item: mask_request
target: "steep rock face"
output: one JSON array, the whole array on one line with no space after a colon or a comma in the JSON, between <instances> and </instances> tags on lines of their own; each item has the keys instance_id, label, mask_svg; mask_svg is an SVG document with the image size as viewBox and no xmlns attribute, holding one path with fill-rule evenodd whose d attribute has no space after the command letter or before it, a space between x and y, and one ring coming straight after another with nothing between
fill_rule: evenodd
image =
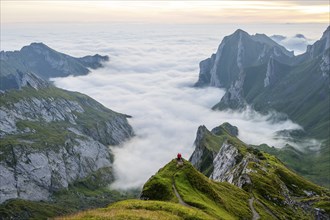
<instances>
[{"instance_id":1,"label":"steep rock face","mask_svg":"<svg viewBox=\"0 0 330 220\"><path fill-rule=\"evenodd\" d=\"M330 72L330 49L327 49L325 53L323 54L322 59L320 66L321 72L322 72L322 76L325 78L329 78ZM330 40L330 37L329 38Z\"/></svg>"},{"instance_id":2,"label":"steep rock face","mask_svg":"<svg viewBox=\"0 0 330 220\"><path fill-rule=\"evenodd\" d=\"M321 38L312 45L310 45L307 47L307 51L303 54L300 55L296 57L295 62L295 63L304 62L318 57L319 56L324 54L330 47L330 26L328 26L326 30L324 32Z\"/></svg>"},{"instance_id":3,"label":"steep rock face","mask_svg":"<svg viewBox=\"0 0 330 220\"><path fill-rule=\"evenodd\" d=\"M9 91L1 94L0 117L0 135L2 139L0 146L0 203L12 198L18 198L30 200L48 200L50 195L56 191L68 187L68 184L105 169L107 170L103 184L108 184L113 180L112 171L112 153L107 145L118 145L134 135L133 130L126 120L128 116L111 111L87 96L77 93L65 91L52 86L36 89L29 86L17 91Z\"/></svg>"},{"instance_id":4,"label":"steep rock face","mask_svg":"<svg viewBox=\"0 0 330 220\"><path fill-rule=\"evenodd\" d=\"M278 60L285 62L290 58L293 57L293 53L288 51L283 47L279 45L265 35L260 34L250 35L244 31L238 30L231 35L224 38L215 54L200 63L200 67L199 79L195 86L211 86L229 88L237 80L241 77L244 68L253 65L259 65L268 61L271 56L275 57Z\"/></svg>"},{"instance_id":5,"label":"steep rock face","mask_svg":"<svg viewBox=\"0 0 330 220\"><path fill-rule=\"evenodd\" d=\"M211 58L207 58L207 59L200 62L199 64L200 70L198 82L196 82L195 86L200 87L207 85L210 85L211 75L210 76L211 69L215 61L216 54L212 54Z\"/></svg>"},{"instance_id":6,"label":"steep rock face","mask_svg":"<svg viewBox=\"0 0 330 220\"><path fill-rule=\"evenodd\" d=\"M275 219L285 219L296 215L300 212L305 213L307 219L319 218L323 217L328 220L329 216L324 209L314 209L315 205L305 201L311 201L320 202L322 196L329 197L329 191L310 182L302 178L284 166L282 162L275 157L250 147L242 142L236 137L224 132L215 135L218 139L213 138L214 142L209 142L208 148L213 149L220 147L212 162L213 171L207 176L212 180L220 182L227 182L245 190L247 192L251 193L251 197L259 204L263 204L262 207ZM200 162L194 160L193 166L205 175L206 171L197 166ZM225 132L227 130L221 124L217 129L222 128ZM279 207L286 207L286 209L282 209ZM261 215L260 210L256 209ZM203 140L203 137L198 138Z\"/></svg>"},{"instance_id":7,"label":"steep rock face","mask_svg":"<svg viewBox=\"0 0 330 220\"><path fill-rule=\"evenodd\" d=\"M230 183L232 183L233 179L233 175L227 175L236 164L236 159L235 159L238 155L238 151L234 146L224 143L221 147L221 148L219 152L214 159L213 162L214 169L210 177L211 179L219 181L226 181Z\"/></svg>"},{"instance_id":8,"label":"steep rock face","mask_svg":"<svg viewBox=\"0 0 330 220\"><path fill-rule=\"evenodd\" d=\"M102 67L102 63L109 60L109 56L101 56L97 54L93 56L87 56L80 58L75 58L65 54L56 51L41 43L33 43L28 46L23 47L20 51L0 51L0 58L1 70L0 79L0 90L19 89L25 85L22 82L25 76L21 73L32 73L41 78L47 80L50 78L59 77L65 77L71 75L84 75L90 72L88 68L97 68Z\"/></svg>"},{"instance_id":9,"label":"steep rock face","mask_svg":"<svg viewBox=\"0 0 330 220\"><path fill-rule=\"evenodd\" d=\"M196 138L194 143L195 149L189 160L195 167L209 177L213 173L214 169L214 164L213 162L219 151L221 149L223 137L228 135L234 137L238 135L238 131L237 127L233 126L228 123L225 123L215 128L210 131L204 126L200 126L197 131Z\"/></svg>"},{"instance_id":10,"label":"steep rock face","mask_svg":"<svg viewBox=\"0 0 330 220\"><path fill-rule=\"evenodd\" d=\"M228 89L225 94L221 99L219 103L212 108L222 110L227 108L236 109L242 109L246 107L246 102L244 98L244 94L243 87L244 81L246 74L242 71L237 81L234 82Z\"/></svg>"},{"instance_id":11,"label":"steep rock face","mask_svg":"<svg viewBox=\"0 0 330 220\"><path fill-rule=\"evenodd\" d=\"M189 160L197 169L205 170L209 173L213 168L214 167L210 166L210 161L212 161L215 155L215 151L211 149L208 148L207 141L207 136L212 136L211 132L207 130L208 129L204 126L200 126L197 131L197 133L194 145L196 146L195 150L191 156Z\"/></svg>"},{"instance_id":12,"label":"steep rock face","mask_svg":"<svg viewBox=\"0 0 330 220\"><path fill-rule=\"evenodd\" d=\"M228 78L228 74L233 78L227 86L224 86L227 90L225 94L221 99L212 109L216 110L233 109L237 110L244 109L248 105L254 109L262 113L266 113L270 111L276 111L284 114L293 121L302 125L306 132L307 136L320 139L324 139L328 138L328 129L330 122L330 115L325 112L330 112L329 97L329 50L330 28L328 27L320 40L311 45L305 53L296 57L291 55L286 51L275 45L278 45L265 35L258 35L250 36L239 31L225 38L220 45L236 36L237 40L230 43L236 52L233 55L233 50L223 51L221 56L226 57L231 57L232 60L217 66L219 75L218 78L220 85L223 78ZM234 60L236 64L234 69L231 63ZM315 112L322 112L322 114L315 114ZM261 47L259 44L263 44L263 49ZM231 72L226 72L229 68Z\"/></svg>"},{"instance_id":13,"label":"steep rock face","mask_svg":"<svg viewBox=\"0 0 330 220\"><path fill-rule=\"evenodd\" d=\"M64 146L56 150L50 149L46 150L33 149L27 144L23 144L13 146L10 153L4 159L0 161L0 203L13 198L19 198L29 200L43 200L47 201L53 192L63 188L67 188L68 184L76 180L81 179L100 169L108 169L108 175L104 177L110 182L114 179L111 172L112 165L111 151L104 145L88 137L81 134L75 139L67 140Z\"/></svg>"},{"instance_id":14,"label":"steep rock face","mask_svg":"<svg viewBox=\"0 0 330 220\"><path fill-rule=\"evenodd\" d=\"M221 182L228 182L237 186L241 189L244 185L248 185L252 184L251 180L248 174L254 171L246 166L251 162L256 162L259 160L251 154L249 154L244 157L239 152L237 148L233 145L225 142L216 156L213 161L213 165L214 169L211 175L210 174L210 179Z\"/></svg>"}]
</instances>

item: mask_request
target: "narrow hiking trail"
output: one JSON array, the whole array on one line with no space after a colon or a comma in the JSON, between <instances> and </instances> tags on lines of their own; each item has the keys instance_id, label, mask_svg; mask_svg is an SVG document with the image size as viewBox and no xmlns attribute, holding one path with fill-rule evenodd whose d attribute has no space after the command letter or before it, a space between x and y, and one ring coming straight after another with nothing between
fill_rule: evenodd
<instances>
[{"instance_id":1,"label":"narrow hiking trail","mask_svg":"<svg viewBox=\"0 0 330 220\"><path fill-rule=\"evenodd\" d=\"M180 204L186 206L187 207L191 207L191 206L184 202L181 197L176 188L175 184L173 182L172 187L174 192L179 201Z\"/></svg>"},{"instance_id":2,"label":"narrow hiking trail","mask_svg":"<svg viewBox=\"0 0 330 220\"><path fill-rule=\"evenodd\" d=\"M175 184L175 179L174 177L178 171L182 168L183 163L179 162L177 163L177 167L180 167L180 169L173 174L172 179L172 187L175 194L178 199L180 204L185 206L187 207L191 207L191 206L184 202L177 190Z\"/></svg>"},{"instance_id":3,"label":"narrow hiking trail","mask_svg":"<svg viewBox=\"0 0 330 220\"><path fill-rule=\"evenodd\" d=\"M262 206L267 213L273 217L273 219L279 219L269 208L262 203L260 201L256 200L257 203Z\"/></svg>"},{"instance_id":4,"label":"narrow hiking trail","mask_svg":"<svg viewBox=\"0 0 330 220\"><path fill-rule=\"evenodd\" d=\"M254 197L253 197L248 200L249 202L250 210L251 208L253 215L252 220L256 220L260 219L260 215L256 211L254 208L253 204L254 200Z\"/></svg>"}]
</instances>

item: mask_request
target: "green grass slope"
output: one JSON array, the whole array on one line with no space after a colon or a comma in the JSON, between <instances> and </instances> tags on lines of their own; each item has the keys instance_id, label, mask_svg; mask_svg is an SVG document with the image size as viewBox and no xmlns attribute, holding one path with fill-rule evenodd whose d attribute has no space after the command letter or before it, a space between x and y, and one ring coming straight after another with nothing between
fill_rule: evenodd
<instances>
[{"instance_id":1,"label":"green grass slope","mask_svg":"<svg viewBox=\"0 0 330 220\"><path fill-rule=\"evenodd\" d=\"M144 200L128 200L116 203L104 209L97 209L79 213L78 214L59 218L57 219L189 219L193 220L206 219L252 219L252 214L248 204L249 196L247 192L228 183L219 183L211 181L205 176L196 170L188 161L184 161L182 166L178 166L176 160L172 160L155 175L150 178L144 186L141 196ZM174 192L173 186L174 184L180 196L186 205L180 204Z\"/></svg>"},{"instance_id":2,"label":"green grass slope","mask_svg":"<svg viewBox=\"0 0 330 220\"><path fill-rule=\"evenodd\" d=\"M173 192L172 186L174 184L183 201L193 207L197 208L218 219L236 219L237 217L244 218L249 218L252 216L247 203L249 197L247 193L236 187L227 183L217 183L210 180L205 176L196 170L188 161L184 161L183 166L178 166L176 160L173 160L163 168L159 170L157 174L150 178L144 186L141 196L142 198L150 200L158 200L176 202L178 201ZM170 194L170 197L163 196L159 197L159 195L167 195ZM161 189L158 185L162 185Z\"/></svg>"},{"instance_id":3,"label":"green grass slope","mask_svg":"<svg viewBox=\"0 0 330 220\"><path fill-rule=\"evenodd\" d=\"M193 167L189 162L184 160L183 165L178 165L175 159L161 169L147 181L143 188L141 195L142 200L128 200L115 203L105 208L90 210L67 216L56 218L59 219L192 219L196 220L201 219L253 219L253 214L249 202L249 198L254 198L252 205L254 210L261 216L261 219L314 219L313 208L320 208L329 213L329 192L323 188L315 185L311 183L289 170L276 157L263 153L264 158L260 164L254 163L249 164L250 169L254 169L250 176L253 184L249 187L245 187L244 190L226 182L216 182L209 179ZM289 189L286 195L282 193L283 182ZM308 198L304 191L312 191L316 194ZM287 203L288 199L286 197L294 198L291 204ZM267 173L262 167L268 166ZM173 186L177 190L179 197L176 195Z\"/></svg>"}]
</instances>

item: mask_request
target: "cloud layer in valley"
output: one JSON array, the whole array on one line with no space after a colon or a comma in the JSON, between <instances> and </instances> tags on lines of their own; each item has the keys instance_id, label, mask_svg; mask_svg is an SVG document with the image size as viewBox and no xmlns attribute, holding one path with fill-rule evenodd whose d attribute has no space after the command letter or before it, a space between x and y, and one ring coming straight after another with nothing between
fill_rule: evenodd
<instances>
[{"instance_id":1,"label":"cloud layer in valley","mask_svg":"<svg viewBox=\"0 0 330 220\"><path fill-rule=\"evenodd\" d=\"M111 109L133 116L130 120L137 136L123 146L114 148L115 158L114 166L117 180L112 187L120 188L139 187L155 172L180 152L188 160L194 148L193 144L198 126L205 125L210 129L225 122L229 122L238 127L240 131L240 138L250 144L258 144L265 143L279 147L283 146L283 141L274 138L275 132L284 129L297 129L301 127L289 121L285 121L274 123L269 116L262 116L250 110L241 113L233 112L217 112L211 111L211 107L221 99L225 91L215 88L209 88L197 89L192 87L198 76L198 65L199 61L209 56L210 52L215 51L214 47L221 41L204 36L195 36L188 38L184 38L179 35L168 32L163 35L152 34L148 37L124 35L127 39L122 39L103 47L103 53L109 54L111 58L110 62L105 64L105 68L97 70L86 76L64 78L55 80L57 86L71 90L79 91L87 94L96 99Z\"/></svg>"},{"instance_id":2,"label":"cloud layer in valley","mask_svg":"<svg viewBox=\"0 0 330 220\"><path fill-rule=\"evenodd\" d=\"M53 25L51 30L36 28L34 33L30 28L24 34L13 31L2 34L6 47L12 49L18 41L22 45L35 41L42 41L56 50L76 56L80 56L96 53L110 55L110 62L104 64L104 68L92 71L88 76L71 77L54 79L56 86L69 90L85 93L113 110L133 116L129 121L135 130L136 137L119 147L112 148L115 155L114 168L117 181L111 186L118 188L140 187L148 178L180 152L187 160L195 148L193 144L198 126L205 125L210 129L223 123L228 122L238 127L240 132L239 138L250 144L258 144L265 143L279 147L283 145L283 141L274 137L275 132L284 129L297 129L301 127L289 121L274 122L269 116L262 116L252 111L238 112L217 112L211 111L211 107L219 101L225 91L215 88L196 89L191 86L197 81L199 69L198 63L215 52L224 35L230 34L235 31L236 26L161 26L114 26L92 26L88 28L81 26L62 32L55 31L59 28ZM275 34L271 31L283 30L286 26L274 28L250 26L245 28L241 27L251 33L262 32ZM295 29L290 26L290 31L296 31L299 27Z\"/></svg>"}]
</instances>

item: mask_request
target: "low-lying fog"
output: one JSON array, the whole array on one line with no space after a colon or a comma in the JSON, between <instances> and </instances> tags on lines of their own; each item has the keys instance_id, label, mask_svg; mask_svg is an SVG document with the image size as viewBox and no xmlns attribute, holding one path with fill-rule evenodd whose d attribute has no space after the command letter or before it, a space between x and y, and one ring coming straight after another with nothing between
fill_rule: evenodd
<instances>
[{"instance_id":1,"label":"low-lying fog","mask_svg":"<svg viewBox=\"0 0 330 220\"><path fill-rule=\"evenodd\" d=\"M179 26L157 27L140 29L134 26L127 28L115 26L108 29L94 27L85 31L67 30L66 32L28 33L18 36L13 33L3 36L4 40L12 43L9 39L25 44L36 41L43 42L56 50L76 56L80 56L96 53L110 56L110 62L104 64L104 68L92 71L88 76L60 78L54 79L56 86L69 90L85 93L113 110L133 116L129 121L136 133L136 137L119 147L112 148L115 154L114 168L117 179L112 187L121 188L140 187L146 180L165 164L175 157L178 152L182 153L185 160L189 158L194 149L193 144L198 126L203 125L210 129L227 121L239 128L239 137L247 143L252 144L266 143L275 146L283 146L283 141L274 139L274 132L284 129L296 129L300 127L289 120L275 123L266 116L262 116L250 110L239 113L210 111L211 107L221 99L225 91L215 88L196 89L191 86L197 81L199 69L198 65L200 61L208 57L215 52L223 37L235 31L236 27L232 26L227 26L223 28L208 26L195 26L187 27ZM280 26L273 30L262 28L258 31L256 25L246 30L251 33L282 34L287 32L275 32L275 30L285 30ZM290 31L290 36L294 36L300 28L286 27ZM14 45L9 43L9 47Z\"/></svg>"}]
</instances>

